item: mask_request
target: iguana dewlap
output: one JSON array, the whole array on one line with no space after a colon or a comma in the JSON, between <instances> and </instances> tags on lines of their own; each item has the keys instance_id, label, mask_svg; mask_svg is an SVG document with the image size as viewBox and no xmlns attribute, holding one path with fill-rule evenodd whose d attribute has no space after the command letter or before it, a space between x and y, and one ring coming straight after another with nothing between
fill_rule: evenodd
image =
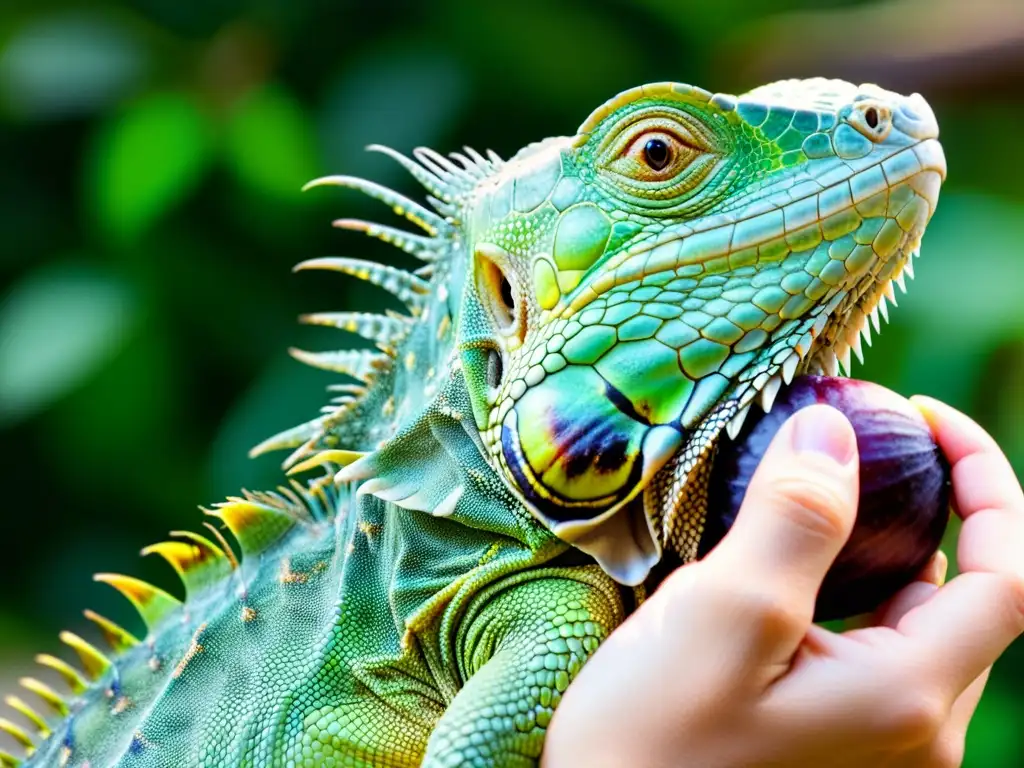
<instances>
[{"instance_id":1,"label":"iguana dewlap","mask_svg":"<svg viewBox=\"0 0 1024 768\"><path fill-rule=\"evenodd\" d=\"M429 208L366 180L340 176L314 181L356 189L384 202L422 232L351 220L336 222L393 244L424 262L415 273L355 258L321 258L299 266L356 275L397 295L409 314L322 313L305 318L368 338L377 349L294 354L301 360L351 377L320 417L269 440L256 450L291 448L286 469L315 479L229 500L208 512L235 537L243 557L237 558L217 527L149 547L177 569L187 589L184 601L128 576L99 575L135 603L149 630L142 639L90 613L110 648L102 651L69 632L61 637L80 657L78 670L51 655L38 658L71 688L67 695L33 679L9 702L19 713L0 727L25 745L30 766L534 766L555 706L583 663L657 579L655 564L693 559L708 513L704 486L719 431L738 428L752 402L768 409L780 387L799 372L835 371L850 355L908 273L946 172L935 117L923 98L833 80L777 82L735 98L676 83L651 84L622 93L596 110L574 135L531 144L508 161L469 150L448 157L420 148L409 159L383 147L428 190ZM22 764L0 753L0 765Z\"/></svg>"}]
</instances>

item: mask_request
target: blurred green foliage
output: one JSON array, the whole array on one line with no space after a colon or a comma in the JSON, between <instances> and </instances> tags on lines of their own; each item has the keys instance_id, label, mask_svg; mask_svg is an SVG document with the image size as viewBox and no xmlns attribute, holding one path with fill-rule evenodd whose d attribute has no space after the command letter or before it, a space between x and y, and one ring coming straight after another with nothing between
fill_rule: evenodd
<instances>
[{"instance_id":1,"label":"blurred green foliage","mask_svg":"<svg viewBox=\"0 0 1024 768\"><path fill-rule=\"evenodd\" d=\"M7 0L0 9L0 431L4 500L0 515L0 685L28 666L32 650L54 650L56 629L82 627L79 610L89 604L138 629L130 611L89 578L94 570L122 570L177 588L162 565L136 560L135 551L172 528L198 524L196 506L245 487L271 487L279 481L276 456L249 462L244 452L263 437L315 413L329 378L287 360L286 346L337 347L330 330L297 327L293 318L303 310L378 308L390 299L324 273L289 278L290 265L314 255L360 255L409 263L377 244L326 226L334 215L382 215L369 203L345 192L319 190L300 197L302 183L327 172L362 173L412 192L414 186L386 159L361 152L365 144L492 147L503 155L544 136L569 132L600 102L632 84L673 78L733 93L781 76L837 76L925 94L939 115L951 174L925 242L917 280L858 375L904 392L937 395L976 416L1000 440L1020 474L1024 467L1024 160L1019 127L1024 119L1024 56L985 55L984 31L1003 36L1024 29L1016 1L925 6L913 0L869 4L804 0L703 2L599 0L369 4L343 0L96 0ZM968 766L1024 765L1024 648L1018 645L998 664L968 740Z\"/></svg>"}]
</instances>

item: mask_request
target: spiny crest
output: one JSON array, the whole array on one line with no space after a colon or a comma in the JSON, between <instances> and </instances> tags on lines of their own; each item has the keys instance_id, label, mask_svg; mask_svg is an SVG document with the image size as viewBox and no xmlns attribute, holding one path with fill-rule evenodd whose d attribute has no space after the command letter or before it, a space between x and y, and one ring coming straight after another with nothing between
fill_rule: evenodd
<instances>
[{"instance_id":1,"label":"spiny crest","mask_svg":"<svg viewBox=\"0 0 1024 768\"><path fill-rule=\"evenodd\" d=\"M413 316L419 316L424 308L424 298L429 292L428 283L415 275L398 268L367 260L341 257L327 257L305 261L295 266L295 271L315 269L336 271L365 280L392 293L409 309Z\"/></svg>"},{"instance_id":2,"label":"spiny crest","mask_svg":"<svg viewBox=\"0 0 1024 768\"><path fill-rule=\"evenodd\" d=\"M332 386L337 395L323 408L323 415L271 437L250 451L252 456L284 448L292 451L283 464L293 472L329 465L343 466L397 432L400 421L415 415L414 401L431 388L431 378L444 368L453 322L448 305L448 286L463 240L460 229L463 212L480 182L499 171L504 162L491 151L485 156L469 148L446 157L428 148L415 149L411 158L386 147L374 145L367 148L390 156L406 169L427 191L430 208L372 181L344 175L328 176L309 183L306 188L332 185L356 190L384 203L425 234L358 219L340 219L334 222L336 227L358 231L391 244L424 262L424 266L414 272L367 260L345 257L316 258L298 264L296 270L320 269L339 272L367 281L392 293L410 313L323 312L302 316L302 322L345 330L373 342L378 351L362 349L315 352L291 349L291 355L308 365L352 377L360 383ZM417 387L406 386L402 378L415 380Z\"/></svg>"},{"instance_id":3,"label":"spiny crest","mask_svg":"<svg viewBox=\"0 0 1024 768\"><path fill-rule=\"evenodd\" d=\"M216 527L206 524L213 538L187 531L171 531L173 539L143 548L142 555L157 554L167 560L179 576L187 591L184 603L158 587L130 576L108 573L96 574L95 580L116 588L135 608L145 623L149 639L164 622L184 620L184 609L207 590L225 583L240 564L228 541ZM293 528L329 519L334 511L337 499L330 474L306 486L294 480L272 492L246 492L205 511L218 519L232 533L246 557L265 551ZM61 677L72 698L86 694L91 684L117 687L117 660L144 642L126 629L94 611L86 610L83 615L94 625L110 650L103 650L74 632L60 632L59 639L77 656L78 668L55 656L43 653L35 657L38 664ZM39 700L47 712L62 718L75 710L70 698L39 679L24 676L18 683L31 697L8 695L3 701L30 724L32 732L12 721L0 716L0 729L24 747L27 756L31 757L40 742L52 734L47 718L32 701ZM23 760L0 750L0 768L21 765Z\"/></svg>"},{"instance_id":4,"label":"spiny crest","mask_svg":"<svg viewBox=\"0 0 1024 768\"><path fill-rule=\"evenodd\" d=\"M368 350L342 350L316 353L312 353L292 348L289 353L298 360L313 367L350 376L366 384L372 383L382 371L387 370L391 364L392 357L384 353L375 353Z\"/></svg>"},{"instance_id":5,"label":"spiny crest","mask_svg":"<svg viewBox=\"0 0 1024 768\"><path fill-rule=\"evenodd\" d=\"M408 330L408 321L401 317L358 312L328 312L309 314L300 317L300 321L306 324L331 327L352 333L375 343L377 347L392 357L395 356L398 344L404 339Z\"/></svg>"},{"instance_id":6,"label":"spiny crest","mask_svg":"<svg viewBox=\"0 0 1024 768\"><path fill-rule=\"evenodd\" d=\"M31 757L37 749L37 738L40 743L51 736L52 732L46 717L30 701L40 700L47 712L59 718L67 717L71 711L71 706L60 693L44 682L32 677L22 677L18 684L31 695L29 702L17 695L9 695L4 698L5 703L31 725L34 734L7 718L0 717L0 731L6 733L23 747L27 757ZM105 656L82 639L71 633L64 633L61 639L75 650L82 662L85 673L90 679L96 679L108 670L111 663ZM80 672L62 660L42 653L35 658L39 664L55 672L63 679L74 697L87 691L88 684ZM15 768L22 765L23 760L0 749L0 768Z\"/></svg>"},{"instance_id":7,"label":"spiny crest","mask_svg":"<svg viewBox=\"0 0 1024 768\"><path fill-rule=\"evenodd\" d=\"M143 556L154 553L164 558L178 574L186 589L187 599L191 599L212 585L220 582L230 574L233 569L232 563L219 547L204 537L196 533L181 531L172 531L170 535L185 539L161 542L142 549Z\"/></svg>"}]
</instances>

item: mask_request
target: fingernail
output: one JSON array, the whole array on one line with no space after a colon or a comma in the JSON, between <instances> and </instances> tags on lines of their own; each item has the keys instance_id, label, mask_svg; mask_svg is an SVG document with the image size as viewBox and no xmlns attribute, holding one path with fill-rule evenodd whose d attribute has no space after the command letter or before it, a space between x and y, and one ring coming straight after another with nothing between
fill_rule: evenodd
<instances>
[{"instance_id":1,"label":"fingernail","mask_svg":"<svg viewBox=\"0 0 1024 768\"><path fill-rule=\"evenodd\" d=\"M851 425L844 415L833 407L825 405L812 405L798 411L792 418L792 447L799 452L812 452L827 455L843 466L852 461L856 454L856 439Z\"/></svg>"},{"instance_id":2,"label":"fingernail","mask_svg":"<svg viewBox=\"0 0 1024 768\"><path fill-rule=\"evenodd\" d=\"M942 406L941 402L937 401L930 397L922 395L914 395L909 398L912 405L914 405L933 431L935 431L935 405Z\"/></svg>"},{"instance_id":3,"label":"fingernail","mask_svg":"<svg viewBox=\"0 0 1024 768\"><path fill-rule=\"evenodd\" d=\"M942 550L936 552L936 575L935 584L940 587L945 584L949 563L948 558Z\"/></svg>"}]
</instances>

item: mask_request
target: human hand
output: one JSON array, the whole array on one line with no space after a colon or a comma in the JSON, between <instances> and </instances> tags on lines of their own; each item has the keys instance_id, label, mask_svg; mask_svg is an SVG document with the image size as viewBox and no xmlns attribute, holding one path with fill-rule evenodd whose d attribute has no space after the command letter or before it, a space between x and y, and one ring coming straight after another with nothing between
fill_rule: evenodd
<instances>
[{"instance_id":1,"label":"human hand","mask_svg":"<svg viewBox=\"0 0 1024 768\"><path fill-rule=\"evenodd\" d=\"M542 766L698 766L708 768L743 766L888 766L934 768L961 764L966 728L979 699L991 664L1024 629L1024 495L1010 466L993 439L967 417L932 399L916 398L952 468L954 503L963 521L957 552L960 574L942 587L946 561L938 555L922 575L879 611L873 626L837 634L811 624L817 588L852 529L857 505L857 449L852 427L838 411L820 404L801 410L780 430L752 480L745 503L731 532L704 560L679 568L597 651L566 692L549 728Z\"/></svg>"}]
</instances>

